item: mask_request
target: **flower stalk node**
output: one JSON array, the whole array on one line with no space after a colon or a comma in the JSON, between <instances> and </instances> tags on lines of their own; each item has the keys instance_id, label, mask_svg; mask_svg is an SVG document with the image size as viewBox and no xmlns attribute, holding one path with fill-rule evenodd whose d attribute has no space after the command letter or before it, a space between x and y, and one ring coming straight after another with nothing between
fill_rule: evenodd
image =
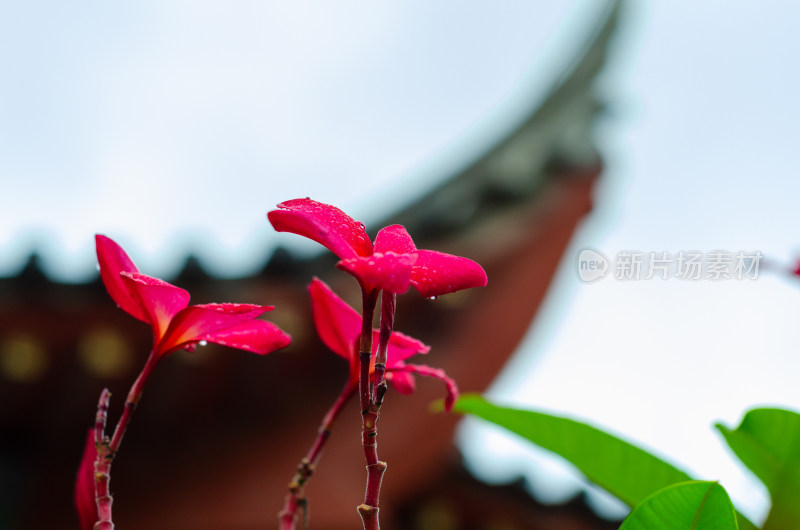
<instances>
[{"instance_id":1,"label":"flower stalk node","mask_svg":"<svg viewBox=\"0 0 800 530\"><path fill-rule=\"evenodd\" d=\"M386 380L383 380L378 386L376 392L376 396L374 404L376 411L379 411L384 399L385 394L386 394L388 387Z\"/></svg>"},{"instance_id":2,"label":"flower stalk node","mask_svg":"<svg viewBox=\"0 0 800 530\"><path fill-rule=\"evenodd\" d=\"M358 512L361 517L364 530L379 530L379 508L367 505L368 504L362 504L357 507Z\"/></svg>"},{"instance_id":3,"label":"flower stalk node","mask_svg":"<svg viewBox=\"0 0 800 530\"><path fill-rule=\"evenodd\" d=\"M365 530L379 530L379 497L382 479L384 473L387 467L386 461L377 461L366 466L368 476L366 489L364 503L358 506L357 510L361 517L363 525Z\"/></svg>"}]
</instances>

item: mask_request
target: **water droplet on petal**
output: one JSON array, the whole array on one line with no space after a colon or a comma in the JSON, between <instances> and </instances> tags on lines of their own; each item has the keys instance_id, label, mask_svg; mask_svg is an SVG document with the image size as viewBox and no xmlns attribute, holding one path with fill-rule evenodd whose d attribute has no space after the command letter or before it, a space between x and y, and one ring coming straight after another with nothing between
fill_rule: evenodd
<instances>
[{"instance_id":1,"label":"water droplet on petal","mask_svg":"<svg viewBox=\"0 0 800 530\"><path fill-rule=\"evenodd\" d=\"M208 342L206 340L202 340L197 343L201 346L207 346Z\"/></svg>"},{"instance_id":2,"label":"water droplet on petal","mask_svg":"<svg viewBox=\"0 0 800 530\"><path fill-rule=\"evenodd\" d=\"M427 299L431 301L435 301L438 300L439 297L437 296L431 296L427 298Z\"/></svg>"}]
</instances>

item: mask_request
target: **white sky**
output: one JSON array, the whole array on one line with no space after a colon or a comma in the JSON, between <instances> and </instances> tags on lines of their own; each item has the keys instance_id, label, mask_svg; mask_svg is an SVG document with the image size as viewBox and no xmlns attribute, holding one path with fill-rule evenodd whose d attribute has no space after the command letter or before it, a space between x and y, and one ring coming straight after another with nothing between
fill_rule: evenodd
<instances>
[{"instance_id":1,"label":"white sky","mask_svg":"<svg viewBox=\"0 0 800 530\"><path fill-rule=\"evenodd\" d=\"M500 132L520 100L529 105L562 68L563 54L573 52L570 27L587 28L596 6L578 11L544 2L336 2L165 2L153 0L133 4L97 2L66 6L54 1L10 3L0 8L0 178L3 215L0 221L0 275L14 275L34 245L45 254L47 270L55 277L73 282L93 273L92 234L102 231L119 240L148 271L169 276L190 247L196 247L217 274L236 276L262 266L269 249L278 239L265 222L265 212L282 200L305 195L333 203L360 217L378 217L392 200L399 209L429 182Z\"/></svg>"},{"instance_id":2,"label":"white sky","mask_svg":"<svg viewBox=\"0 0 800 530\"><path fill-rule=\"evenodd\" d=\"M48 271L61 280L80 281L94 273L93 234L101 231L121 242L146 272L168 276L191 247L221 275L238 275L258 269L277 240L263 216L277 201L307 195L336 204L366 222L422 193L431 180L476 154L551 83L582 41L600 2L362 2L312 3L173 1L63 3L37 0L0 4L0 277L16 274L33 247L43 253ZM707 479L720 479L746 513L763 518L764 491L731 459L710 426L719 419L735 426L745 409L758 402L800 407L797 389L800 283L768 276L754 282L604 281L589 285L578 282L574 267L578 249L589 245L612 257L619 251L756 250L784 262L800 253L798 196L800 81L798 72L800 3L746 3L643 0L629 3L628 19L603 87L613 106L597 133L609 167L598 190L596 208L577 236L547 303L509 372L492 391L496 398L576 415L652 447ZM540 494L554 498L575 488L559 464L545 463L508 439L470 426L461 431L462 446L475 469L486 477L510 478L524 466Z\"/></svg>"}]
</instances>

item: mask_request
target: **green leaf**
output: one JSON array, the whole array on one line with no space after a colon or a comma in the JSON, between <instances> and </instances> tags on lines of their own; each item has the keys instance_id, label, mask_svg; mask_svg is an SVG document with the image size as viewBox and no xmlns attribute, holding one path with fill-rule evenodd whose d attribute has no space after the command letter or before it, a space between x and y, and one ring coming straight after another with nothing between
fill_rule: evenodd
<instances>
[{"instance_id":1,"label":"green leaf","mask_svg":"<svg viewBox=\"0 0 800 530\"><path fill-rule=\"evenodd\" d=\"M625 503L632 507L643 501L650 494L671 484L692 480L689 475L640 448L584 423L569 419L538 412L501 407L495 405L476 395L463 395L456 404L454 410L470 413L506 428L536 444L565 458L573 464L591 481L607 490Z\"/></svg>"},{"instance_id":2,"label":"green leaf","mask_svg":"<svg viewBox=\"0 0 800 530\"><path fill-rule=\"evenodd\" d=\"M767 530L795 530L800 528L800 503L796 502L800 495L800 414L792 411L770 408L748 410L737 430L732 430L720 424L715 425L734 453L765 485L769 491L772 501L772 507L763 528Z\"/></svg>"},{"instance_id":3,"label":"green leaf","mask_svg":"<svg viewBox=\"0 0 800 530\"><path fill-rule=\"evenodd\" d=\"M691 481L672 485L660 490L647 498L633 510L623 522L619 530L655 530L660 529L671 530L678 529L701 530L738 530L736 512L724 488L715 482Z\"/></svg>"},{"instance_id":4,"label":"green leaf","mask_svg":"<svg viewBox=\"0 0 800 530\"><path fill-rule=\"evenodd\" d=\"M464 394L455 405L453 410L474 415L503 427L525 438L535 444L559 455L571 462L592 482L605 489L631 507L635 506L655 492L673 484L692 480L689 475L655 456L627 442L594 427L578 421L539 412L497 406L474 394ZM754 530L755 526L739 514L740 529Z\"/></svg>"}]
</instances>

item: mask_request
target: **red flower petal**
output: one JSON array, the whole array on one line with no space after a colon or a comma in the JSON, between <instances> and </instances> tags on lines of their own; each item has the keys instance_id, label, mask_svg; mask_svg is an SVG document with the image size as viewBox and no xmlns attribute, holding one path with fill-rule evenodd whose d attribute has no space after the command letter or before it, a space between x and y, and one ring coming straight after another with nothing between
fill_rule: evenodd
<instances>
[{"instance_id":1,"label":"red flower petal","mask_svg":"<svg viewBox=\"0 0 800 530\"><path fill-rule=\"evenodd\" d=\"M399 393L407 395L413 393L416 387L414 378L411 373L400 371L388 371L386 374L386 378Z\"/></svg>"},{"instance_id":2,"label":"red flower petal","mask_svg":"<svg viewBox=\"0 0 800 530\"><path fill-rule=\"evenodd\" d=\"M434 377L444 382L447 389L447 395L445 398L445 408L448 412L451 411L454 404L458 397L459 393L457 386L454 380L448 376L442 369L430 367L425 365L408 364L399 369L407 374L415 373L424 376Z\"/></svg>"},{"instance_id":3,"label":"red flower petal","mask_svg":"<svg viewBox=\"0 0 800 530\"><path fill-rule=\"evenodd\" d=\"M383 289L398 294L405 293L411 284L412 274L412 268L416 259L416 254L397 254L393 252L388 252L384 254L377 253L367 257L358 257L340 261L336 266L355 276L366 290Z\"/></svg>"},{"instance_id":4,"label":"red flower petal","mask_svg":"<svg viewBox=\"0 0 800 530\"><path fill-rule=\"evenodd\" d=\"M361 331L361 315L331 290L329 286L320 280L315 278L308 288L310 293L312 306L312 316L318 335L326 346L335 353L348 361L351 365L356 362L356 343Z\"/></svg>"},{"instance_id":5,"label":"red flower petal","mask_svg":"<svg viewBox=\"0 0 800 530\"><path fill-rule=\"evenodd\" d=\"M258 354L263 355L288 346L292 340L290 336L273 323L261 320L253 320L241 323L233 327L200 335L198 339Z\"/></svg>"},{"instance_id":6,"label":"red flower petal","mask_svg":"<svg viewBox=\"0 0 800 530\"><path fill-rule=\"evenodd\" d=\"M129 314L140 320L150 323L149 316L145 309L141 307L138 300L125 283L120 276L121 272L137 273L138 269L130 258L120 246L108 237L98 234L94 237L96 241L96 250L101 278L110 296L119 307Z\"/></svg>"},{"instance_id":7,"label":"red flower petal","mask_svg":"<svg viewBox=\"0 0 800 530\"><path fill-rule=\"evenodd\" d=\"M253 319L267 310L269 306L256 306L248 304L210 304L190 306L174 316L157 347L158 355L165 355L199 341L203 340L261 354L265 354L287 345L291 338L272 323Z\"/></svg>"},{"instance_id":8,"label":"red flower petal","mask_svg":"<svg viewBox=\"0 0 800 530\"><path fill-rule=\"evenodd\" d=\"M309 286L312 302L312 315L318 334L328 348L349 362L351 383L357 383L358 379L359 360L356 348L361 329L361 317L358 312L336 295L324 282L315 278ZM390 338L387 354L387 370L405 368L404 360L416 354L427 354L431 347L415 339L399 332L393 332ZM408 393L413 390L413 380L398 374L399 379L393 383L401 392ZM378 347L379 331L374 328L372 346L374 355Z\"/></svg>"},{"instance_id":9,"label":"red flower petal","mask_svg":"<svg viewBox=\"0 0 800 530\"><path fill-rule=\"evenodd\" d=\"M475 262L466 258L429 250L418 250L417 259L412 270L411 283L424 297L434 297L472 287L485 286L487 282L487 275L481 266Z\"/></svg>"},{"instance_id":10,"label":"red flower petal","mask_svg":"<svg viewBox=\"0 0 800 530\"><path fill-rule=\"evenodd\" d=\"M80 465L76 475L74 498L75 505L80 521L80 526L81 530L92 530L96 521L98 520L98 515L95 497L94 464L97 457L97 450L95 444L95 431L92 427L88 432L84 446L84 450Z\"/></svg>"},{"instance_id":11,"label":"red flower petal","mask_svg":"<svg viewBox=\"0 0 800 530\"><path fill-rule=\"evenodd\" d=\"M402 225L390 225L380 230L376 237L373 251L377 253L394 252L399 254L415 252L417 249L411 237Z\"/></svg>"},{"instance_id":12,"label":"red flower petal","mask_svg":"<svg viewBox=\"0 0 800 530\"><path fill-rule=\"evenodd\" d=\"M320 243L329 249L341 259L347 259L359 256L367 256L372 254L372 244L362 224L356 221L339 209L333 206L306 198L287 201L276 205L279 209L268 212L268 218L275 230L281 232L289 232L304 236Z\"/></svg>"},{"instance_id":13,"label":"red flower petal","mask_svg":"<svg viewBox=\"0 0 800 530\"><path fill-rule=\"evenodd\" d=\"M124 284L139 302L139 306L145 310L148 316L147 321L152 324L154 335L154 343L158 344L166 332L174 316L188 305L190 296L187 291L156 278L137 273L120 272Z\"/></svg>"},{"instance_id":14,"label":"red flower petal","mask_svg":"<svg viewBox=\"0 0 800 530\"><path fill-rule=\"evenodd\" d=\"M244 319L252 319L257 317L268 311L274 310L274 306L264 306L252 304L224 303L212 303L208 304L197 304L192 307L199 307L216 311L227 314L236 315Z\"/></svg>"},{"instance_id":15,"label":"red flower petal","mask_svg":"<svg viewBox=\"0 0 800 530\"><path fill-rule=\"evenodd\" d=\"M429 346L414 338L400 332L394 331L390 338L387 353L387 369L400 365L402 362L416 354L426 354L431 350ZM377 347L377 340L373 341L376 349Z\"/></svg>"},{"instance_id":16,"label":"red flower petal","mask_svg":"<svg viewBox=\"0 0 800 530\"><path fill-rule=\"evenodd\" d=\"M158 279L140 274L130 259L118 245L105 236L97 235L96 239L102 278L113 299L125 310L137 318L152 325L156 355L165 355L181 348L193 349L196 342L204 340L262 354L287 346L292 339L274 324L254 319L274 307L249 304L204 304L188 308L189 292Z\"/></svg>"}]
</instances>

